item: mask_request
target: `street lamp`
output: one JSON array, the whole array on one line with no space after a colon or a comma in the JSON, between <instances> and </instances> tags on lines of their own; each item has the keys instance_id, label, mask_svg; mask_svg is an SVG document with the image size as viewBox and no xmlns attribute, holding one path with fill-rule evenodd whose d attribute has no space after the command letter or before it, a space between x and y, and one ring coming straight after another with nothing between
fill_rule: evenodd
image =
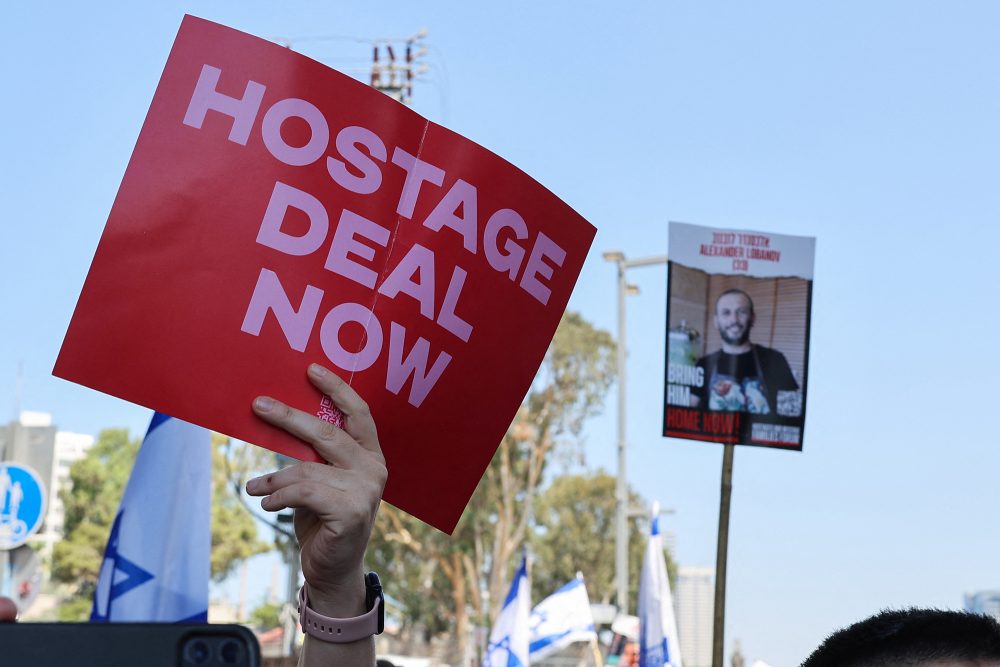
<instances>
[{"instance_id":1,"label":"street lamp","mask_svg":"<svg viewBox=\"0 0 1000 667\"><path fill-rule=\"evenodd\" d=\"M625 258L624 253L620 251L606 251L602 253L603 260L610 262L624 262Z\"/></svg>"},{"instance_id":2,"label":"street lamp","mask_svg":"<svg viewBox=\"0 0 1000 667\"><path fill-rule=\"evenodd\" d=\"M625 426L626 392L626 333L625 300L626 296L639 294L638 286L627 283L625 273L627 269L642 266L666 264L667 256L659 256L628 260L622 251L613 250L602 253L603 260L617 264L618 302L617 380L618 384L617 442L618 462L618 471L616 489L616 534L615 545L616 601L620 613L627 613L628 577L628 534L627 529L629 512L626 470L626 449Z\"/></svg>"}]
</instances>

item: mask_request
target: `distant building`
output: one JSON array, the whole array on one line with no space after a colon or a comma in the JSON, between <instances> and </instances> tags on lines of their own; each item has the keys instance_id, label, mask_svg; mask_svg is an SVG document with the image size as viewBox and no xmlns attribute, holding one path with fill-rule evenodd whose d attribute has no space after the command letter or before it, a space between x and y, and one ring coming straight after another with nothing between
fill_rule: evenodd
<instances>
[{"instance_id":1,"label":"distant building","mask_svg":"<svg viewBox=\"0 0 1000 667\"><path fill-rule=\"evenodd\" d=\"M64 532L65 510L58 491L69 486L70 482L70 467L85 456L90 447L94 444L94 437L89 435L67 432L57 431L55 437L55 448L54 463L50 486L54 490L49 499L45 527L40 537L51 544L63 538Z\"/></svg>"},{"instance_id":2,"label":"distant building","mask_svg":"<svg viewBox=\"0 0 1000 667\"><path fill-rule=\"evenodd\" d=\"M712 644L714 597L714 569L709 567L679 566L675 602L681 656L685 667L710 667L712 663Z\"/></svg>"},{"instance_id":3,"label":"distant building","mask_svg":"<svg viewBox=\"0 0 1000 667\"><path fill-rule=\"evenodd\" d=\"M213 599L209 601L208 614L208 622L213 623L238 623L244 620L240 618L238 607L225 599Z\"/></svg>"},{"instance_id":4,"label":"distant building","mask_svg":"<svg viewBox=\"0 0 1000 667\"><path fill-rule=\"evenodd\" d=\"M965 610L970 612L986 614L1000 620L1000 590L987 590L965 595Z\"/></svg>"},{"instance_id":5,"label":"distant building","mask_svg":"<svg viewBox=\"0 0 1000 667\"><path fill-rule=\"evenodd\" d=\"M72 464L84 457L87 451L94 443L93 436L59 431L52 423L52 416L46 413L23 411L18 420L0 428L0 461L12 461L28 466L38 474L45 489L47 500L46 514L41 529L32 541L40 542L44 545L42 553L50 557L52 545L63 537L65 510L58 491L70 483L69 471Z\"/></svg>"},{"instance_id":6,"label":"distant building","mask_svg":"<svg viewBox=\"0 0 1000 667\"><path fill-rule=\"evenodd\" d=\"M0 430L0 460L11 461L30 467L38 474L45 488L47 496L51 495L50 488L55 449L55 435L57 430L52 424L51 416L45 413L33 412L22 412L18 421L11 422Z\"/></svg>"}]
</instances>

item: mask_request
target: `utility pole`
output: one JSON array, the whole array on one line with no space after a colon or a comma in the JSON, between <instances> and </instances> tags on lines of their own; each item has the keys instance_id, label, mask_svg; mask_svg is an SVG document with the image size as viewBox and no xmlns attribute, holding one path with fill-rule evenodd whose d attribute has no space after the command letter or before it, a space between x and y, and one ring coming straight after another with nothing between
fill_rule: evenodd
<instances>
[{"instance_id":1,"label":"utility pole","mask_svg":"<svg viewBox=\"0 0 1000 667\"><path fill-rule=\"evenodd\" d=\"M628 268L666 264L667 256L657 256L628 260L622 251L608 251L603 253L602 258L617 265L618 306L617 377L618 389L617 439L618 467L616 490L616 537L615 546L616 602L619 614L627 613L628 593L628 521L630 513L626 469L626 424L625 420L626 406L626 331L625 300L628 295L636 295L640 292L637 286L627 283L625 274Z\"/></svg>"},{"instance_id":2,"label":"utility pole","mask_svg":"<svg viewBox=\"0 0 1000 667\"><path fill-rule=\"evenodd\" d=\"M428 64L417 61L427 55L428 51L422 41L429 33L424 27L410 37L396 40L390 39L378 40L374 43L370 85L400 102L409 105L412 101L414 80L418 76L426 73L429 69ZM394 43L401 43L404 54L402 59L397 59ZM381 56L383 49L386 55L384 62Z\"/></svg>"},{"instance_id":3,"label":"utility pole","mask_svg":"<svg viewBox=\"0 0 1000 667\"><path fill-rule=\"evenodd\" d=\"M408 105L412 102L413 92L413 84L420 76L429 72L430 66L422 60L429 52L423 41L428 35L427 28L421 28L409 37L395 37L365 38L341 35L321 35L293 37L277 37L271 38L286 48L291 49L298 44L309 42L351 41L372 45L372 62L370 70L353 68L337 68L342 72L354 75L368 72L370 85L400 102ZM397 59L397 53L401 50L402 56Z\"/></svg>"}]
</instances>

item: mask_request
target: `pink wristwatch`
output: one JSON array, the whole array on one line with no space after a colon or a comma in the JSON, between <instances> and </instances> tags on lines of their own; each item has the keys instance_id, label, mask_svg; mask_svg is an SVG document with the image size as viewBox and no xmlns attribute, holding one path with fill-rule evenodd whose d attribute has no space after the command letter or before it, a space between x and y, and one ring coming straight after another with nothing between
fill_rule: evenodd
<instances>
[{"instance_id":1,"label":"pink wristwatch","mask_svg":"<svg viewBox=\"0 0 1000 667\"><path fill-rule=\"evenodd\" d=\"M332 618L320 614L308 606L307 584L303 585L299 592L298 601L301 628L305 633L322 641L334 643L350 643L381 633L384 628L384 599L379 577L375 572L370 572L365 576L367 613L353 618Z\"/></svg>"}]
</instances>

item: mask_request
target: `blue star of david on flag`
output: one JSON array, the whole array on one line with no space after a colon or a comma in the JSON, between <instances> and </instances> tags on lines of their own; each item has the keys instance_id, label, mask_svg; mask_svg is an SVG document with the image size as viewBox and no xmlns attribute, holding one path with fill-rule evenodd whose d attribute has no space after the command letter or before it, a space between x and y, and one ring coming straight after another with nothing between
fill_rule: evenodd
<instances>
[{"instance_id":1,"label":"blue star of david on flag","mask_svg":"<svg viewBox=\"0 0 1000 667\"><path fill-rule=\"evenodd\" d=\"M211 445L209 431L160 413L155 413L136 459L108 540L92 607L91 622L207 622L211 535Z\"/></svg>"},{"instance_id":2,"label":"blue star of david on flag","mask_svg":"<svg viewBox=\"0 0 1000 667\"><path fill-rule=\"evenodd\" d=\"M532 661L538 661L575 642L594 641L597 637L589 600L582 574L576 577L541 602L530 613L530 631L529 656Z\"/></svg>"},{"instance_id":3,"label":"blue star of david on flag","mask_svg":"<svg viewBox=\"0 0 1000 667\"><path fill-rule=\"evenodd\" d=\"M530 587L528 583L526 557L512 580L510 591L498 615L491 631L483 667L526 667L529 663L529 629Z\"/></svg>"},{"instance_id":4,"label":"blue star of david on flag","mask_svg":"<svg viewBox=\"0 0 1000 667\"><path fill-rule=\"evenodd\" d=\"M135 588L154 578L154 575L128 559L118 552L119 533L123 513L121 509L115 518L106 549L100 575L98 588L95 594L90 621L105 622L109 620L114 601Z\"/></svg>"},{"instance_id":5,"label":"blue star of david on flag","mask_svg":"<svg viewBox=\"0 0 1000 667\"><path fill-rule=\"evenodd\" d=\"M505 636L498 642L489 644L487 650L488 661L490 655L495 653L499 655L505 653L507 660L503 667L527 667L518 658L518 657L511 647L512 643L510 636ZM494 662L488 662L487 664L492 665L497 664Z\"/></svg>"}]
</instances>

